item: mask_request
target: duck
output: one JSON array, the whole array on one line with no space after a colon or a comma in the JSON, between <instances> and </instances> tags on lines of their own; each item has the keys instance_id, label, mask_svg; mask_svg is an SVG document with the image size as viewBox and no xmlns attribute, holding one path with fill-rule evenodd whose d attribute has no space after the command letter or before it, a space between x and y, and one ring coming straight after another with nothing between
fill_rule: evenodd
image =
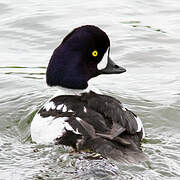
<instances>
[{"instance_id":1,"label":"duck","mask_svg":"<svg viewBox=\"0 0 180 180\"><path fill-rule=\"evenodd\" d=\"M138 116L130 110L125 107L119 100L113 97L103 94L97 89L88 84L89 80L100 75L120 74L126 72L126 69L116 64L110 57L110 40L107 34L101 29L94 25L82 25L84 26L77 27L64 38L61 43L54 51L49 62L46 73L46 81L49 86L55 86L59 88L59 92L44 104L35 115L31 123L30 129L32 141L39 144L52 144L70 146L77 152L89 150L93 152L101 154L104 158L109 158L120 161L135 162L145 161L146 157L141 148L141 142L145 135L142 122Z\"/></svg>"}]
</instances>

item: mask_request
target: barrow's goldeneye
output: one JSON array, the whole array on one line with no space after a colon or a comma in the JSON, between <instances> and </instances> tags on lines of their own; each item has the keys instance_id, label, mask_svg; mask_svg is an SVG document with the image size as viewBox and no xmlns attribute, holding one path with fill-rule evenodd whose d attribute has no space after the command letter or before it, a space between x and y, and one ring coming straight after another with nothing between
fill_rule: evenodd
<instances>
[{"instance_id":1,"label":"barrow's goldeneye","mask_svg":"<svg viewBox=\"0 0 180 180\"><path fill-rule=\"evenodd\" d=\"M101 156L112 158L118 160L125 160L133 162L141 161L145 156L139 148L141 140L144 136L144 130L141 120L131 111L124 107L120 101L112 97L98 93L88 87L88 80L102 74L119 74L126 71L124 68L117 65L110 59L110 41L106 33L96 26L90 25L85 25L75 29L64 38L62 42L54 51L47 68L46 77L47 84L50 86L57 86L61 87L61 94L52 98L46 103L42 107L37 113L33 119L31 125L31 136L33 141L39 143L44 144L53 143L71 146L78 151L88 149L103 155Z\"/></svg>"}]
</instances>

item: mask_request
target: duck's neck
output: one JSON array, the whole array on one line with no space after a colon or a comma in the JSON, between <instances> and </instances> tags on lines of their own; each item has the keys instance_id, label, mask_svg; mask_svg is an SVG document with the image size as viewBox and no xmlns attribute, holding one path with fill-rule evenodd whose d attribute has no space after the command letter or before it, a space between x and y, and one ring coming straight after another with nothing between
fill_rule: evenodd
<instances>
[{"instance_id":1,"label":"duck's neck","mask_svg":"<svg viewBox=\"0 0 180 180\"><path fill-rule=\"evenodd\" d=\"M58 91L57 92L54 96L55 98L55 96L64 95L81 95L79 94L84 93L92 91L99 94L102 94L100 90L95 87L91 84L88 84L88 87L85 89L71 89L59 86L57 87Z\"/></svg>"}]
</instances>

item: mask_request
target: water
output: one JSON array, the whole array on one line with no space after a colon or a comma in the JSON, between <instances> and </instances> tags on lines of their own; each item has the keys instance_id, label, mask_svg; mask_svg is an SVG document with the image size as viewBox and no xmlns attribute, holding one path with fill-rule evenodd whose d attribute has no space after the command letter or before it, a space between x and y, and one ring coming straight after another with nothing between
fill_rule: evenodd
<instances>
[{"instance_id":1,"label":"water","mask_svg":"<svg viewBox=\"0 0 180 180\"><path fill-rule=\"evenodd\" d=\"M93 0L89 1L80 0L72 1L39 1L31 0L1 1L0 0L0 127L0 179L16 180L25 179L150 179L180 179L180 61L180 36L180 2L176 0L158 0L150 1L136 0L127 2L126 0L116 1ZM106 31L111 40L111 46L112 56L115 61L126 68L127 72L121 75L102 76L93 81L95 86L99 88L103 93L116 97L124 103L132 110L141 117L146 131L146 137L142 145L143 150L149 157L149 161L137 165L133 164L124 164L110 160L102 159L88 159L89 155L84 153L79 154L58 146L42 146L32 143L29 137L29 128L33 115L44 102L55 93L56 89L47 87L45 80L46 67L53 50L60 42L64 36L74 28L85 24L94 24Z\"/></svg>"}]
</instances>

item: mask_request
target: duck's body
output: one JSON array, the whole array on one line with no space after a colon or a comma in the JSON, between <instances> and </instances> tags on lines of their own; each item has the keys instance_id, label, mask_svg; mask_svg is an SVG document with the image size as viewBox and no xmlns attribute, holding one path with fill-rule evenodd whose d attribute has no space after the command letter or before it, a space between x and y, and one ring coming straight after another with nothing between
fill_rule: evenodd
<instances>
[{"instance_id":1,"label":"duck's body","mask_svg":"<svg viewBox=\"0 0 180 180\"><path fill-rule=\"evenodd\" d=\"M107 35L100 29L94 26L84 26L76 29L65 38L60 46L55 50L48 67L47 72L47 83L52 86L62 86L64 90L69 88L69 91L53 98L43 105L34 118L31 125L31 136L33 141L44 144L51 143L61 144L71 146L78 151L88 149L100 153L106 157L110 157L114 159L124 159L135 162L144 158L144 156L139 149L140 143L144 135L144 130L141 121L134 113L123 107L121 102L112 97L95 92L90 89L86 91L87 85L88 87L87 81L91 78L101 74L116 74L124 72L126 70L116 65L115 65L109 57L109 48L110 44ZM107 66L99 71L97 66L103 57L106 51L108 52L108 58ZM69 59L65 57L68 52L72 53ZM81 55L80 48L84 49ZM89 54L89 50L94 53ZM105 43L102 46L101 43Z\"/></svg>"},{"instance_id":2,"label":"duck's body","mask_svg":"<svg viewBox=\"0 0 180 180\"><path fill-rule=\"evenodd\" d=\"M63 117L61 118L57 118L56 116L52 116L56 113L58 114L62 112L72 112L72 110L71 109L67 109L67 107L65 104L65 102L61 104L60 103L62 102L56 100L58 96L59 97L63 97L67 96L74 97L80 97L82 93L87 93L93 90L93 91L98 93L101 94L101 92L93 86L88 86L85 90L73 89L66 88L60 87L55 95L49 100L44 104L35 116L31 124L31 136L33 140L34 141L41 144L45 144L54 143L56 142L56 138L61 136L64 133L65 129L69 128L73 130L69 123L65 123L65 119L66 121L68 119ZM44 115L45 110L46 112L46 116L44 116ZM72 105L74 102L72 98L72 100ZM54 113L51 113L53 109ZM48 113L49 115L48 117L47 115ZM44 133L47 132L49 133Z\"/></svg>"}]
</instances>

